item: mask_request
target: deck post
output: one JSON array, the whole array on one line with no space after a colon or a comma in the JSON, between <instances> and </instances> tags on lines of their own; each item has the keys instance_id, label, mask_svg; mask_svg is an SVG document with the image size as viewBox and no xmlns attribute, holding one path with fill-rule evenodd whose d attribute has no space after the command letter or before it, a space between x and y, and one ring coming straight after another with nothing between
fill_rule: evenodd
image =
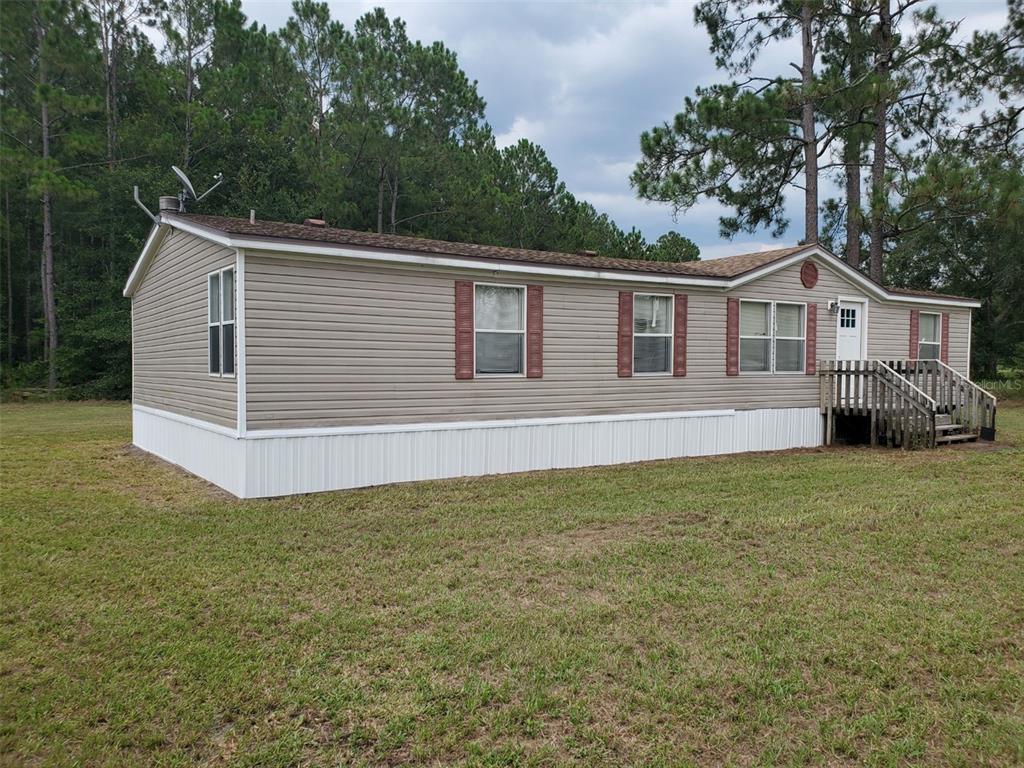
<instances>
[{"instance_id":1,"label":"deck post","mask_svg":"<svg viewBox=\"0 0 1024 768\"><path fill-rule=\"evenodd\" d=\"M878 398L877 365L877 361L869 361L868 366L870 373L870 384L871 392L870 401L868 405L870 414L870 445L877 448L878 442Z\"/></svg>"}]
</instances>

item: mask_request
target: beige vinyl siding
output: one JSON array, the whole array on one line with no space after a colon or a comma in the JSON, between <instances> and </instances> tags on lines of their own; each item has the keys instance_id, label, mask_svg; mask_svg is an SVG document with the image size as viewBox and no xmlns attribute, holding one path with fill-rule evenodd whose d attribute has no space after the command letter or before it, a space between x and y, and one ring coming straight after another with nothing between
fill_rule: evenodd
<instances>
[{"instance_id":1,"label":"beige vinyl siding","mask_svg":"<svg viewBox=\"0 0 1024 768\"><path fill-rule=\"evenodd\" d=\"M209 272L235 264L235 254L232 250L173 228L168 234L134 296L132 305L134 358L133 402L230 427L236 427L237 385L235 379L214 377L208 374L207 276Z\"/></svg>"},{"instance_id":2,"label":"beige vinyl siding","mask_svg":"<svg viewBox=\"0 0 1024 768\"><path fill-rule=\"evenodd\" d=\"M940 314L944 312L950 314L949 365L964 375L968 375L969 340L970 336L971 310L921 304L905 305L872 301L869 311L868 356L877 359L907 359L910 352L910 314L912 310Z\"/></svg>"},{"instance_id":3,"label":"beige vinyl siding","mask_svg":"<svg viewBox=\"0 0 1024 768\"><path fill-rule=\"evenodd\" d=\"M246 253L247 425L249 429L314 427L712 409L818 406L818 378L801 374L742 374L736 377L725 377L726 297L818 302L818 358L832 358L835 353L835 323L826 303L839 294L852 295L852 286L820 262L820 283L812 290L802 288L798 264L727 293L706 289L517 276L507 279L482 271L475 275L449 270L283 257ZM454 379L454 279L544 285L544 378L498 378ZM688 375L618 378L616 368L617 293L621 289L689 294Z\"/></svg>"}]
</instances>

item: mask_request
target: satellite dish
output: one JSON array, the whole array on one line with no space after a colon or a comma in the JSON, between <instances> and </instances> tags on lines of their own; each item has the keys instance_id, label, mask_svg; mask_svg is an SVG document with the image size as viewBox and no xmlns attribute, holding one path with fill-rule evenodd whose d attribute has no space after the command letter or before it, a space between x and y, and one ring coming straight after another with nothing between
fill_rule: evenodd
<instances>
[{"instance_id":1,"label":"satellite dish","mask_svg":"<svg viewBox=\"0 0 1024 768\"><path fill-rule=\"evenodd\" d=\"M186 174L178 166L172 165L172 170L183 185L183 191L179 194L180 208L181 213L185 211L185 201L189 196L198 203L223 182L223 174L217 173L214 177L216 183L201 195L197 195L193 186Z\"/></svg>"},{"instance_id":2,"label":"satellite dish","mask_svg":"<svg viewBox=\"0 0 1024 768\"><path fill-rule=\"evenodd\" d=\"M179 204L177 213L185 213L185 201L189 196L198 203L223 182L223 173L217 173L214 177L216 183L202 194L197 196L194 187L185 173L177 165L172 165L171 169L184 187L177 197ZM159 223L160 219L151 212L142 202L139 196L139 189L136 185L133 189L134 200L154 223ZM160 211L170 211L164 204L167 198L161 197ZM170 200L175 199L168 196Z\"/></svg>"},{"instance_id":3,"label":"satellite dish","mask_svg":"<svg viewBox=\"0 0 1024 768\"><path fill-rule=\"evenodd\" d=\"M171 168L182 184L186 193L193 199L198 199L192 184L186 174L176 165L172 165Z\"/></svg>"}]
</instances>

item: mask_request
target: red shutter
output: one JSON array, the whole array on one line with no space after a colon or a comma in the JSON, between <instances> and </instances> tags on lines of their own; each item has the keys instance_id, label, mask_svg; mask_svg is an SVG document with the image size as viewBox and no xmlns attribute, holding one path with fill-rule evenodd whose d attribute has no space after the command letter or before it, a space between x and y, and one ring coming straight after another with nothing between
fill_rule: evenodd
<instances>
[{"instance_id":1,"label":"red shutter","mask_svg":"<svg viewBox=\"0 0 1024 768\"><path fill-rule=\"evenodd\" d=\"M727 298L726 357L726 376L739 376L739 335L740 303L738 298Z\"/></svg>"},{"instance_id":2,"label":"red shutter","mask_svg":"<svg viewBox=\"0 0 1024 768\"><path fill-rule=\"evenodd\" d=\"M676 294L674 303L673 364L673 377L686 377L687 363L687 314L688 296L681 294Z\"/></svg>"},{"instance_id":3,"label":"red shutter","mask_svg":"<svg viewBox=\"0 0 1024 768\"><path fill-rule=\"evenodd\" d=\"M455 379L472 379L474 375L474 292L473 283L469 281L455 281Z\"/></svg>"},{"instance_id":4,"label":"red shutter","mask_svg":"<svg viewBox=\"0 0 1024 768\"><path fill-rule=\"evenodd\" d=\"M619 291L617 366L619 377L632 377L633 351L633 293L628 291Z\"/></svg>"},{"instance_id":5,"label":"red shutter","mask_svg":"<svg viewBox=\"0 0 1024 768\"><path fill-rule=\"evenodd\" d=\"M918 359L919 355L919 310L910 310L910 317L909 352L909 359L914 360Z\"/></svg>"},{"instance_id":6,"label":"red shutter","mask_svg":"<svg viewBox=\"0 0 1024 768\"><path fill-rule=\"evenodd\" d=\"M816 374L816 340L817 318L817 304L810 302L807 306L806 328L805 361L805 372L808 376Z\"/></svg>"},{"instance_id":7,"label":"red shutter","mask_svg":"<svg viewBox=\"0 0 1024 768\"><path fill-rule=\"evenodd\" d=\"M543 286L537 285L527 285L527 324L526 333L527 353L526 374L528 378L543 378L543 344L544 340L543 325Z\"/></svg>"},{"instance_id":8,"label":"red shutter","mask_svg":"<svg viewBox=\"0 0 1024 768\"><path fill-rule=\"evenodd\" d=\"M948 364L949 343L949 313L942 313L941 318L940 359L942 363Z\"/></svg>"}]
</instances>

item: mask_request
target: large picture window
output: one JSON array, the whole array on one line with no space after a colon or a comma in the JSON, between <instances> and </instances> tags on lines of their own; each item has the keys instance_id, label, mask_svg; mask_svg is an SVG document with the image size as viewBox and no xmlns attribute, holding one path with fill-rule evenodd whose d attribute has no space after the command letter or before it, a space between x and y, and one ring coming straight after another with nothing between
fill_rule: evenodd
<instances>
[{"instance_id":1,"label":"large picture window","mask_svg":"<svg viewBox=\"0 0 1024 768\"><path fill-rule=\"evenodd\" d=\"M804 371L806 348L806 306L802 304L762 301L745 301L740 302L740 370L746 372L800 373Z\"/></svg>"},{"instance_id":2,"label":"large picture window","mask_svg":"<svg viewBox=\"0 0 1024 768\"><path fill-rule=\"evenodd\" d=\"M526 294L525 287L485 284L475 284L474 324L475 340L475 373L481 375L522 375L524 371L525 343L525 314Z\"/></svg>"},{"instance_id":3,"label":"large picture window","mask_svg":"<svg viewBox=\"0 0 1024 768\"><path fill-rule=\"evenodd\" d=\"M941 315L936 313L926 313L922 312L919 316L919 340L918 359L925 360L934 360L940 358L941 346Z\"/></svg>"},{"instance_id":4,"label":"large picture window","mask_svg":"<svg viewBox=\"0 0 1024 768\"><path fill-rule=\"evenodd\" d=\"M209 374L216 376L233 376L235 361L234 349L235 343L235 305L234 272L233 267L212 273L208 277L208 332Z\"/></svg>"},{"instance_id":5,"label":"large picture window","mask_svg":"<svg viewBox=\"0 0 1024 768\"><path fill-rule=\"evenodd\" d=\"M647 294L634 294L633 331L633 373L644 374L670 373L672 369L673 297L665 295Z\"/></svg>"}]
</instances>

